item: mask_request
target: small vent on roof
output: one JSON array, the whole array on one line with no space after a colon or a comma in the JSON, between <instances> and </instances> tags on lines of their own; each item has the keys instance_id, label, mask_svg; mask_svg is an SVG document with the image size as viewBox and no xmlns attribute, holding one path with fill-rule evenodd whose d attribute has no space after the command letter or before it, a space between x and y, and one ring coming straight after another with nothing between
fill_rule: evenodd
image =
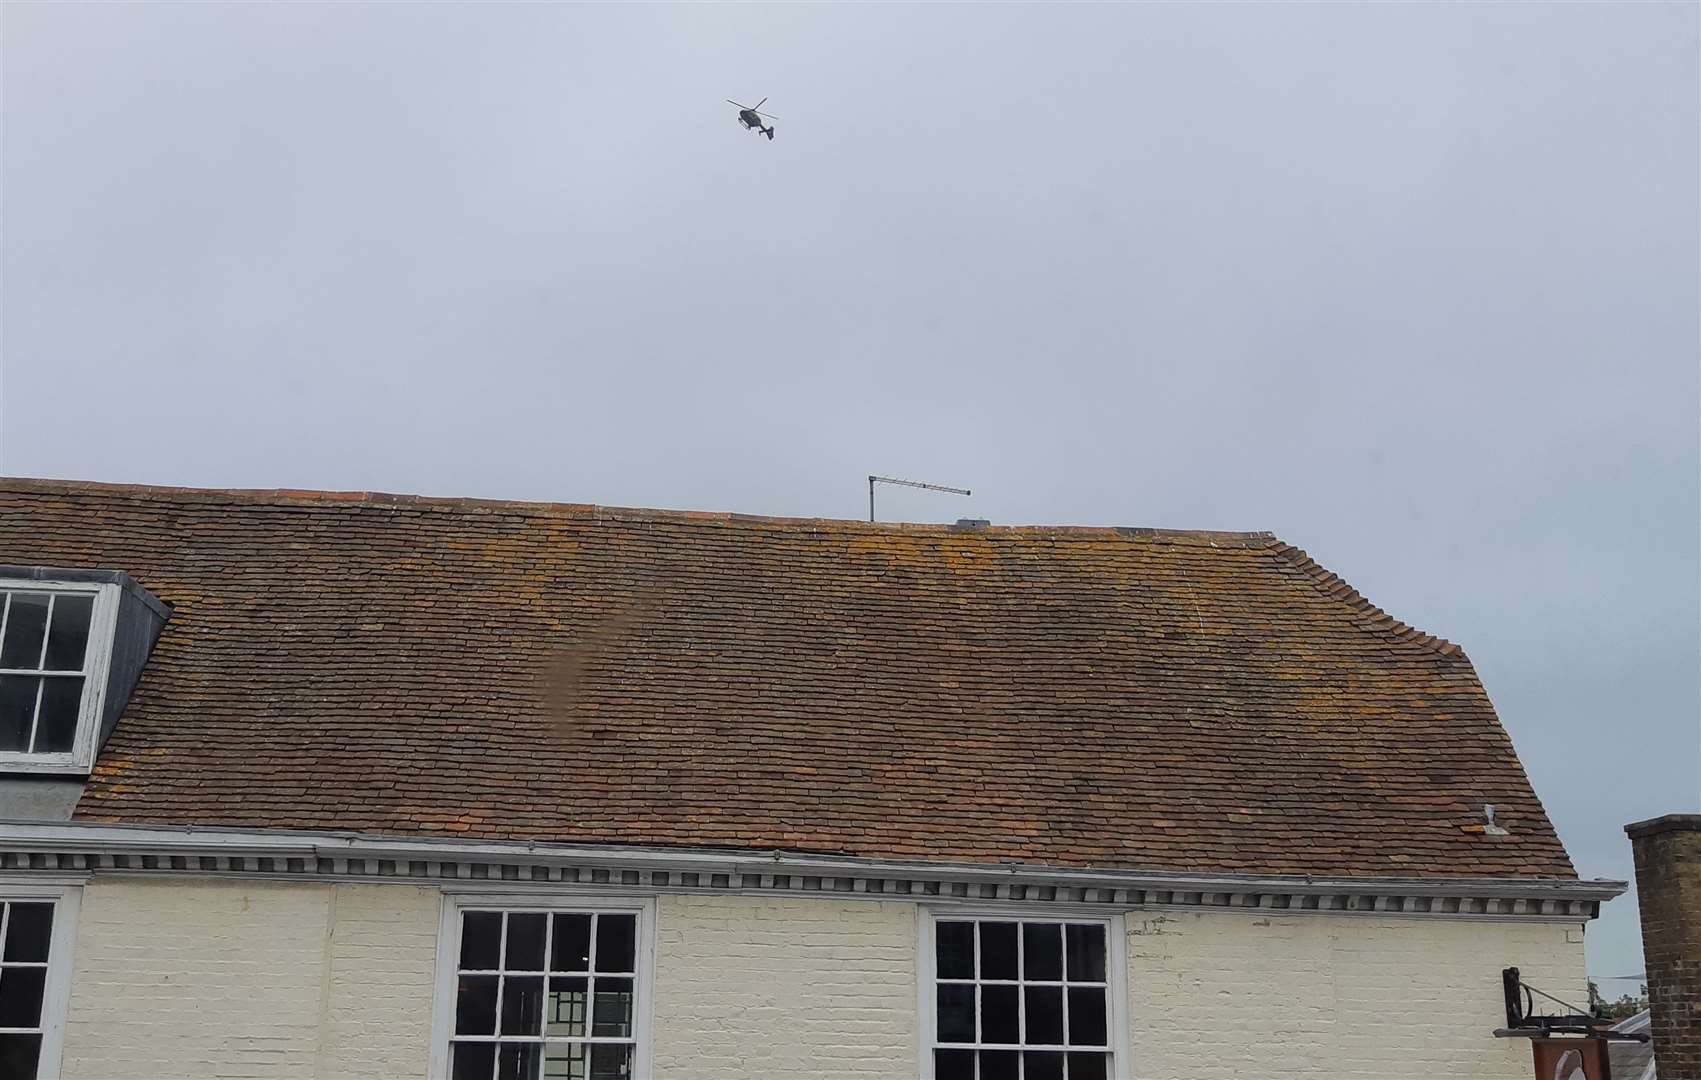
<instances>
[{"instance_id":1,"label":"small vent on roof","mask_svg":"<svg viewBox=\"0 0 1701 1080\"><path fill-rule=\"evenodd\" d=\"M958 519L955 524L955 528L968 529L986 528L990 526L990 521L986 519Z\"/></svg>"},{"instance_id":2,"label":"small vent on roof","mask_svg":"<svg viewBox=\"0 0 1701 1080\"><path fill-rule=\"evenodd\" d=\"M1495 819L1495 807L1491 804L1485 804L1483 808L1485 819L1483 830L1484 834L1490 836L1504 836L1509 835L1509 831L1497 823Z\"/></svg>"}]
</instances>

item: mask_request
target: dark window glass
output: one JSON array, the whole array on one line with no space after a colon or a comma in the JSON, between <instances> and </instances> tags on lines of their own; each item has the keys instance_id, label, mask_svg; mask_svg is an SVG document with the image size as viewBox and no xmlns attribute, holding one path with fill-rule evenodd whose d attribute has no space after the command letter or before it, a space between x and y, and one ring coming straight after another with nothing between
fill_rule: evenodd
<instances>
[{"instance_id":1,"label":"dark window glass","mask_svg":"<svg viewBox=\"0 0 1701 1080\"><path fill-rule=\"evenodd\" d=\"M980 978L984 980L1014 980L1018 977L1017 954L1017 923L982 922L979 926L980 936Z\"/></svg>"},{"instance_id":2,"label":"dark window glass","mask_svg":"<svg viewBox=\"0 0 1701 1080\"><path fill-rule=\"evenodd\" d=\"M39 753L58 753L71 751L75 736L83 686L83 678L60 677L44 679L37 721L33 751Z\"/></svg>"},{"instance_id":3,"label":"dark window glass","mask_svg":"<svg viewBox=\"0 0 1701 1080\"><path fill-rule=\"evenodd\" d=\"M3 959L12 962L45 962L48 958L54 905L47 903L11 903Z\"/></svg>"},{"instance_id":4,"label":"dark window glass","mask_svg":"<svg viewBox=\"0 0 1701 1080\"><path fill-rule=\"evenodd\" d=\"M975 989L974 985L942 984L937 987L937 1025L939 1041L947 1043L975 1043Z\"/></svg>"},{"instance_id":5,"label":"dark window glass","mask_svg":"<svg viewBox=\"0 0 1701 1080\"><path fill-rule=\"evenodd\" d=\"M47 640L45 670L81 671L83 667L94 597L88 594L61 594L55 597Z\"/></svg>"},{"instance_id":6,"label":"dark window glass","mask_svg":"<svg viewBox=\"0 0 1701 1080\"><path fill-rule=\"evenodd\" d=\"M502 914L497 912L468 912L464 915L460 959L460 967L464 970L491 970L499 967L499 953L502 924Z\"/></svg>"},{"instance_id":7,"label":"dark window glass","mask_svg":"<svg viewBox=\"0 0 1701 1080\"><path fill-rule=\"evenodd\" d=\"M544 981L542 977L525 977L507 976L503 984L502 993L502 1014L501 1035L536 1035L540 1033Z\"/></svg>"},{"instance_id":8,"label":"dark window glass","mask_svg":"<svg viewBox=\"0 0 1701 1080\"><path fill-rule=\"evenodd\" d=\"M583 977L558 977L550 978L545 1017L545 1035L559 1037L581 1037L586 1035L588 1004L588 980Z\"/></svg>"},{"instance_id":9,"label":"dark window glass","mask_svg":"<svg viewBox=\"0 0 1701 1080\"><path fill-rule=\"evenodd\" d=\"M591 926L592 917L586 914L556 914L554 918L552 945L551 971L589 971Z\"/></svg>"},{"instance_id":10,"label":"dark window glass","mask_svg":"<svg viewBox=\"0 0 1701 1080\"><path fill-rule=\"evenodd\" d=\"M1051 1051L1031 1051L1024 1054L1024 1080L1063 1080L1063 1053Z\"/></svg>"},{"instance_id":11,"label":"dark window glass","mask_svg":"<svg viewBox=\"0 0 1701 1080\"><path fill-rule=\"evenodd\" d=\"M1105 955L1104 926L1100 924L1071 924L1066 927L1067 953L1067 980L1074 982L1103 982L1105 978Z\"/></svg>"},{"instance_id":12,"label":"dark window glass","mask_svg":"<svg viewBox=\"0 0 1701 1080\"><path fill-rule=\"evenodd\" d=\"M632 1047L625 1044L594 1044L591 1051L591 1063L590 1080L630 1080Z\"/></svg>"},{"instance_id":13,"label":"dark window glass","mask_svg":"<svg viewBox=\"0 0 1701 1080\"><path fill-rule=\"evenodd\" d=\"M592 1036L630 1038L632 1031L633 980L629 978L604 978L596 979Z\"/></svg>"},{"instance_id":14,"label":"dark window glass","mask_svg":"<svg viewBox=\"0 0 1701 1080\"><path fill-rule=\"evenodd\" d=\"M12 593L6 620L4 640L0 642L0 668L39 670L50 597L47 593Z\"/></svg>"},{"instance_id":15,"label":"dark window glass","mask_svg":"<svg viewBox=\"0 0 1701 1080\"><path fill-rule=\"evenodd\" d=\"M974 1080L975 1076L974 1060L975 1052L971 1050L935 1050L935 1080Z\"/></svg>"},{"instance_id":16,"label":"dark window glass","mask_svg":"<svg viewBox=\"0 0 1701 1080\"><path fill-rule=\"evenodd\" d=\"M40 1026L42 1001L46 970L39 967L9 967L0 970L0 1028L30 1028Z\"/></svg>"},{"instance_id":17,"label":"dark window glass","mask_svg":"<svg viewBox=\"0 0 1701 1080\"><path fill-rule=\"evenodd\" d=\"M1070 1080L1107 1080L1107 1056L1099 1053L1069 1053L1068 1058L1068 1070Z\"/></svg>"},{"instance_id":18,"label":"dark window glass","mask_svg":"<svg viewBox=\"0 0 1701 1080\"><path fill-rule=\"evenodd\" d=\"M41 1035L37 1034L0 1034L0 1076L12 1080L35 1080L40 1050Z\"/></svg>"},{"instance_id":19,"label":"dark window glass","mask_svg":"<svg viewBox=\"0 0 1701 1080\"><path fill-rule=\"evenodd\" d=\"M1023 937L1023 978L1028 981L1062 981L1062 926L1058 924L1025 924L1022 929Z\"/></svg>"},{"instance_id":20,"label":"dark window glass","mask_svg":"<svg viewBox=\"0 0 1701 1080\"><path fill-rule=\"evenodd\" d=\"M547 916L540 913L509 913L507 927L507 949L503 965L505 970L541 971L544 967L544 957Z\"/></svg>"},{"instance_id":21,"label":"dark window glass","mask_svg":"<svg viewBox=\"0 0 1701 1080\"><path fill-rule=\"evenodd\" d=\"M494 1043L458 1043L453 1046L451 1072L452 1080L491 1080L496 1048Z\"/></svg>"},{"instance_id":22,"label":"dark window glass","mask_svg":"<svg viewBox=\"0 0 1701 1080\"><path fill-rule=\"evenodd\" d=\"M597 972L629 973L634 971L636 918L632 915L604 915L597 917L595 967Z\"/></svg>"},{"instance_id":23,"label":"dark window glass","mask_svg":"<svg viewBox=\"0 0 1701 1080\"><path fill-rule=\"evenodd\" d=\"M538 1074L541 1051L541 1044L531 1043L516 1044L508 1043L501 1045L498 1059L497 1080L535 1080Z\"/></svg>"},{"instance_id":24,"label":"dark window glass","mask_svg":"<svg viewBox=\"0 0 1701 1080\"><path fill-rule=\"evenodd\" d=\"M990 1044L1016 1044L1020 1042L1018 1007L1019 988L1015 986L991 985L980 986L981 994L981 1025L980 1042Z\"/></svg>"},{"instance_id":25,"label":"dark window glass","mask_svg":"<svg viewBox=\"0 0 1701 1080\"><path fill-rule=\"evenodd\" d=\"M33 676L0 675L0 751L28 751L29 743L40 678Z\"/></svg>"},{"instance_id":26,"label":"dark window glass","mask_svg":"<svg viewBox=\"0 0 1701 1080\"><path fill-rule=\"evenodd\" d=\"M980 1054L980 1080L1018 1080L1019 1074L1020 1053L1015 1051L996 1051L982 1050Z\"/></svg>"},{"instance_id":27,"label":"dark window glass","mask_svg":"<svg viewBox=\"0 0 1701 1080\"><path fill-rule=\"evenodd\" d=\"M495 1033L498 976L463 976L458 981L455 1034L486 1035Z\"/></svg>"},{"instance_id":28,"label":"dark window glass","mask_svg":"<svg viewBox=\"0 0 1701 1080\"><path fill-rule=\"evenodd\" d=\"M1105 1011L1105 993L1103 987L1070 987L1068 991L1069 1041L1072 1045L1093 1046L1106 1046L1107 1029Z\"/></svg>"},{"instance_id":29,"label":"dark window glass","mask_svg":"<svg viewBox=\"0 0 1701 1080\"><path fill-rule=\"evenodd\" d=\"M974 979L974 924L969 922L941 922L936 925L936 974L939 979Z\"/></svg>"},{"instance_id":30,"label":"dark window glass","mask_svg":"<svg viewBox=\"0 0 1701 1080\"><path fill-rule=\"evenodd\" d=\"M1026 1031L1024 1040L1025 1044L1063 1045L1063 991L1061 987L1038 986L1024 986Z\"/></svg>"}]
</instances>

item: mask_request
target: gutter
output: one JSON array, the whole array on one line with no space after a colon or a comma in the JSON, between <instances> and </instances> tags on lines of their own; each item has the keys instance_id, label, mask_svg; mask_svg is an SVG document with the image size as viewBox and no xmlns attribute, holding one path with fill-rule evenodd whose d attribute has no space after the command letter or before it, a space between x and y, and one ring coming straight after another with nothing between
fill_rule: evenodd
<instances>
[{"instance_id":1,"label":"gutter","mask_svg":"<svg viewBox=\"0 0 1701 1080\"><path fill-rule=\"evenodd\" d=\"M1513 877L1436 878L1383 876L1248 875L861 858L818 854L394 837L352 833L122 825L81 822L0 821L0 870L69 869L171 872L231 872L390 879L425 878L539 883L580 882L674 888L750 889L976 899L1042 899L1143 905L1248 908L1259 910L1595 917L1599 904L1626 892L1625 881Z\"/></svg>"}]
</instances>

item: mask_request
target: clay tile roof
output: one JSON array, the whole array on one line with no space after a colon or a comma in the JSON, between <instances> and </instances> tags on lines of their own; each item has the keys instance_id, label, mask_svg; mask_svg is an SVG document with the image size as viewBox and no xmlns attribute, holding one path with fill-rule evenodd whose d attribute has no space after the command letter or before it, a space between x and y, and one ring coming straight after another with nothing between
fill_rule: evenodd
<instances>
[{"instance_id":1,"label":"clay tile roof","mask_svg":"<svg viewBox=\"0 0 1701 1080\"><path fill-rule=\"evenodd\" d=\"M911 526L369 494L213 491L0 480L0 562L123 569L176 608L133 698L99 759L76 813L79 819L846 853L863 856L1192 871L1421 876L1576 876L1469 661L1456 646L1396 622L1296 549L1266 534L1087 528ZM1484 802L1511 835L1483 835Z\"/></svg>"}]
</instances>

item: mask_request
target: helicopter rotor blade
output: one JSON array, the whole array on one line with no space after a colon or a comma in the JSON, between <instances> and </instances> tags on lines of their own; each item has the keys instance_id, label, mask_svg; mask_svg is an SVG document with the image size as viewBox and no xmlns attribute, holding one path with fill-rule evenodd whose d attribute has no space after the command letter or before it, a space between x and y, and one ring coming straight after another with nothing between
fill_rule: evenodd
<instances>
[{"instance_id":1,"label":"helicopter rotor blade","mask_svg":"<svg viewBox=\"0 0 1701 1080\"><path fill-rule=\"evenodd\" d=\"M738 109L744 110L748 108L730 99L725 99L727 103L735 105Z\"/></svg>"},{"instance_id":2,"label":"helicopter rotor blade","mask_svg":"<svg viewBox=\"0 0 1701 1080\"><path fill-rule=\"evenodd\" d=\"M770 114L762 113L759 112L756 114L770 120L775 120L779 119L779 118Z\"/></svg>"},{"instance_id":3,"label":"helicopter rotor blade","mask_svg":"<svg viewBox=\"0 0 1701 1080\"><path fill-rule=\"evenodd\" d=\"M757 111L761 108L759 107L767 100L764 96L756 105L751 107L751 111Z\"/></svg>"}]
</instances>

